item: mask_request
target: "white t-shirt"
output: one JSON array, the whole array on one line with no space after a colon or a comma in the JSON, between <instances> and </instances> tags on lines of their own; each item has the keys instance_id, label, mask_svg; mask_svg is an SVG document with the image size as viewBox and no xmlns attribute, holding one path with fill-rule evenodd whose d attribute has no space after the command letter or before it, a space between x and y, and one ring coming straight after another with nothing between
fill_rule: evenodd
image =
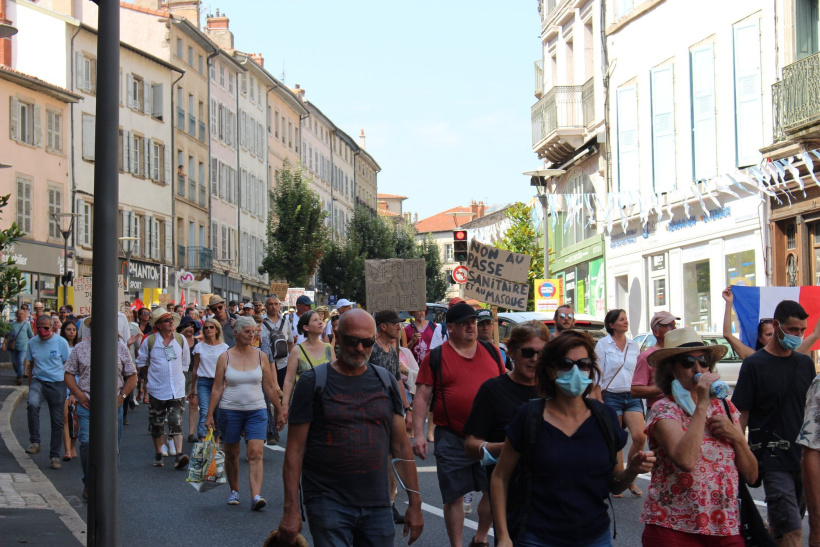
<instances>
[{"instance_id":1,"label":"white t-shirt","mask_svg":"<svg viewBox=\"0 0 820 547\"><path fill-rule=\"evenodd\" d=\"M216 367L219 356L228 350L228 345L224 343L214 345L210 345L200 341L193 349L193 353L200 356L197 374L197 378L215 378Z\"/></svg>"}]
</instances>

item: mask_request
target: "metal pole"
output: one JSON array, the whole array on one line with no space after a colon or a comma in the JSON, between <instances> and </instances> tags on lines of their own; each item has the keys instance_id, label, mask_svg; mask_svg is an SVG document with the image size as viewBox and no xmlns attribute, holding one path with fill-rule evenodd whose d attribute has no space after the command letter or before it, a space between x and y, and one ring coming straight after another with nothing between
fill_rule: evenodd
<instances>
[{"instance_id":1,"label":"metal pole","mask_svg":"<svg viewBox=\"0 0 820 547\"><path fill-rule=\"evenodd\" d=\"M538 195L538 197L542 207L542 212L544 224L544 268L543 266L544 274L544 279L550 279L549 264L549 245L548 222L548 205L546 193L546 186L543 194Z\"/></svg>"},{"instance_id":2,"label":"metal pole","mask_svg":"<svg viewBox=\"0 0 820 547\"><path fill-rule=\"evenodd\" d=\"M61 283L63 287L63 307L67 306L67 288L66 277L64 277L68 274L67 259L68 261L67 252L67 243L70 232L63 231L62 233L64 240L63 268L63 276L61 279ZM72 220L73 223L73 217Z\"/></svg>"},{"instance_id":3,"label":"metal pole","mask_svg":"<svg viewBox=\"0 0 820 547\"><path fill-rule=\"evenodd\" d=\"M117 367L112 365L117 362L118 259L117 216L119 197L118 170L119 84L120 6L117 0L95 0L99 7L98 18L96 125L95 140L94 193L95 197L93 246L95 253L93 264L92 337L91 362L104 365L91 367L90 443L88 525L88 547L118 546L117 519L118 453L117 398Z\"/></svg>"}]
</instances>

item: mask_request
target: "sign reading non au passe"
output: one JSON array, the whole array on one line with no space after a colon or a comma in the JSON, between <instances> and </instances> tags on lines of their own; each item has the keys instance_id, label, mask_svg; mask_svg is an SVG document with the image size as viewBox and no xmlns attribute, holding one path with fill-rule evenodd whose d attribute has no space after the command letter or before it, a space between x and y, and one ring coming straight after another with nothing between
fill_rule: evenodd
<instances>
[{"instance_id":1,"label":"sign reading non au passe","mask_svg":"<svg viewBox=\"0 0 820 547\"><path fill-rule=\"evenodd\" d=\"M465 296L472 298L485 303L505 308L522 311L526 311L529 294L529 286L527 281L531 259L529 255L507 251L485 245L473 239L470 244L467 265L469 269L465 286Z\"/></svg>"}]
</instances>

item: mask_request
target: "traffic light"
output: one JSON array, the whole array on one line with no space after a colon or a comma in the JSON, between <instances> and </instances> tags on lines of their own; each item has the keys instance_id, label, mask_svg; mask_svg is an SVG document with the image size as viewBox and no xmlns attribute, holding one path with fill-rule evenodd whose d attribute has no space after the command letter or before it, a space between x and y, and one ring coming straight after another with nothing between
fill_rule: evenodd
<instances>
[{"instance_id":1,"label":"traffic light","mask_svg":"<svg viewBox=\"0 0 820 547\"><path fill-rule=\"evenodd\" d=\"M468 256L468 250L467 231L462 229L456 229L453 231L454 247L453 246L455 262L466 263Z\"/></svg>"},{"instance_id":2,"label":"traffic light","mask_svg":"<svg viewBox=\"0 0 820 547\"><path fill-rule=\"evenodd\" d=\"M61 283L63 286L67 286L72 284L73 276L73 271L69 271L67 272L61 276Z\"/></svg>"}]
</instances>

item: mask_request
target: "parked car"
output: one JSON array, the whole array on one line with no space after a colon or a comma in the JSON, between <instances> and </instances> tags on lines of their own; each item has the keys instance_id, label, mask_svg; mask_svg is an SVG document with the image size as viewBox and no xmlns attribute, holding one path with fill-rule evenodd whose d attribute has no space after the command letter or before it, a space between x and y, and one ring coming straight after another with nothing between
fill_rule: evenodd
<instances>
[{"instance_id":1,"label":"parked car","mask_svg":"<svg viewBox=\"0 0 820 547\"><path fill-rule=\"evenodd\" d=\"M435 303L427 303L428 313L426 316L426 321L431 321L437 324L443 322L445 319L447 310L447 306ZM411 317L408 310L399 311L399 317L405 324L409 324Z\"/></svg>"},{"instance_id":2,"label":"parked car","mask_svg":"<svg viewBox=\"0 0 820 547\"><path fill-rule=\"evenodd\" d=\"M717 365L717 371L721 378L733 389L736 384L742 360L732 348L728 342L722 335L716 333L702 332L698 333L706 344L715 345L722 345L727 347L728 351L726 355ZM651 332L645 332L636 336L634 340L640 344L640 351L642 352L656 343L656 339Z\"/></svg>"},{"instance_id":3,"label":"parked car","mask_svg":"<svg viewBox=\"0 0 820 547\"><path fill-rule=\"evenodd\" d=\"M509 337L514 326L519 323L532 320L537 320L543 322L552 333L555 331L554 312L503 312L498 314L499 339L503 341ZM594 316L585 314L575 314L575 330L585 331L592 336L596 341L606 336L603 321Z\"/></svg>"}]
</instances>

